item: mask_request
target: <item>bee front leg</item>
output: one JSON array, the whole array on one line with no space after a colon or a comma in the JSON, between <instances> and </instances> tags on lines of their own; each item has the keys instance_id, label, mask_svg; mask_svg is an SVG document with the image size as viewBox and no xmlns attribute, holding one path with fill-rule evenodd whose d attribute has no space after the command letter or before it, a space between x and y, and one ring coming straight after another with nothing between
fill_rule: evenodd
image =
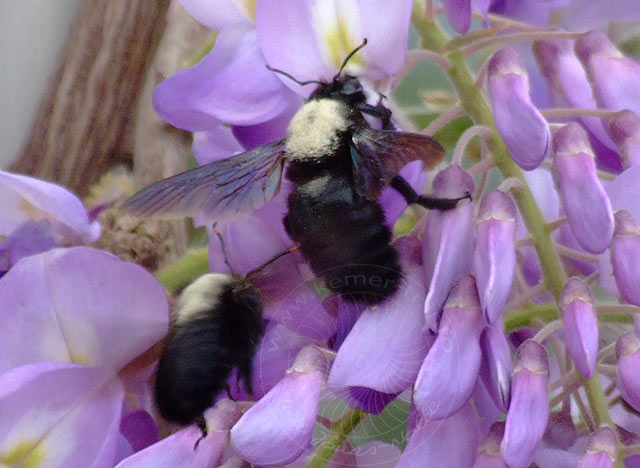
<instances>
[{"instance_id":1,"label":"bee front leg","mask_svg":"<svg viewBox=\"0 0 640 468\"><path fill-rule=\"evenodd\" d=\"M417 204L428 209L437 209L443 211L450 210L456 208L459 201L466 199L471 200L471 194L467 191L464 196L457 198L441 198L419 195L415 191L407 181L400 176L395 176L391 181L391 186L404 197L408 204Z\"/></svg>"},{"instance_id":2,"label":"bee front leg","mask_svg":"<svg viewBox=\"0 0 640 468\"><path fill-rule=\"evenodd\" d=\"M386 96L379 92L379 99L378 103L374 106L366 103L359 104L357 107L359 111L363 113L380 119L382 126L383 130L392 130L395 128L391 122L392 111L384 106L382 103Z\"/></svg>"}]
</instances>

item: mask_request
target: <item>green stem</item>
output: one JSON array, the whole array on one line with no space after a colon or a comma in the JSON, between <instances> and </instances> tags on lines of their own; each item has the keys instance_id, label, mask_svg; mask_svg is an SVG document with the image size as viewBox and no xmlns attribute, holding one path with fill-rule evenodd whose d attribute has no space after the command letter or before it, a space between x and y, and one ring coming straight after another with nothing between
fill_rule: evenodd
<instances>
[{"instance_id":1,"label":"green stem","mask_svg":"<svg viewBox=\"0 0 640 468\"><path fill-rule=\"evenodd\" d=\"M596 427L600 427L604 424L614 427L613 422L609 414L607 401L601 386L598 373L595 373L591 379L587 380L582 380L589 404L591 408Z\"/></svg>"},{"instance_id":2,"label":"green stem","mask_svg":"<svg viewBox=\"0 0 640 468\"><path fill-rule=\"evenodd\" d=\"M188 250L186 254L175 262L157 271L155 275L158 280L168 292L172 295L178 292L195 279L201 275L209 272L208 255L208 249L206 248Z\"/></svg>"},{"instance_id":3,"label":"green stem","mask_svg":"<svg viewBox=\"0 0 640 468\"><path fill-rule=\"evenodd\" d=\"M339 449L345 441L348 436L359 423L368 413L360 410L350 410L347 414L340 419L333 425L332 430L328 437L316 450L308 462L307 468L321 468L325 467L333 455L335 451Z\"/></svg>"}]
</instances>

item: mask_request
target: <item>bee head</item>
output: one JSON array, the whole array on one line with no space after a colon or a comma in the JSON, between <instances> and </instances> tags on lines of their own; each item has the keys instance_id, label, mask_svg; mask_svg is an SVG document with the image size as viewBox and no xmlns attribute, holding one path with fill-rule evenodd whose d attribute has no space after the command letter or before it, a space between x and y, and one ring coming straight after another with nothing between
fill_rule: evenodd
<instances>
[{"instance_id":1,"label":"bee head","mask_svg":"<svg viewBox=\"0 0 640 468\"><path fill-rule=\"evenodd\" d=\"M358 78L354 76L342 73L349 60L361 49L368 43L366 37L362 43L351 52L348 55L343 62L338 72L334 77L331 82L324 82L315 80L311 80L302 82L296 79L288 73L272 68L267 65L267 68L272 71L283 75L297 83L303 86L314 83L319 85L314 92L310 95L309 99L329 98L333 98L342 100L349 104L355 104L367 101L364 93L363 88Z\"/></svg>"}]
</instances>

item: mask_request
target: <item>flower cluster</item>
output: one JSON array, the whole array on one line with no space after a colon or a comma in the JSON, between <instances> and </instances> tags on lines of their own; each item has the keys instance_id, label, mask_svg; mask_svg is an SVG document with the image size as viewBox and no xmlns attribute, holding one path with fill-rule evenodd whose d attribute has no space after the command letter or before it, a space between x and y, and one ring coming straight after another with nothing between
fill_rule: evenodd
<instances>
[{"instance_id":1,"label":"flower cluster","mask_svg":"<svg viewBox=\"0 0 640 468\"><path fill-rule=\"evenodd\" d=\"M450 211L409 209L401 196L388 186L378 199L388 225L395 228L394 244L404 275L395 295L371 308L330 295L297 251L283 256L250 278L263 297L265 333L253 358L252 395L231 376L229 395L220 394L204 415L208 432L204 438L196 427L171 428L156 415L149 384L160 341L169 327L168 303L159 283L141 268L86 246L100 235L80 201L59 186L0 172L0 247L0 312L5 315L0 348L0 463L10 466L200 467L223 466L394 466L483 467L637 466L640 449L640 322L633 319L640 309L640 64L601 31L609 20L640 16L635 2L620 0L606 13L587 1L421 1L179 0L196 19L217 32L214 48L201 61L162 82L154 92L154 108L169 124L194 132L193 154L201 165L286 137L287 124L312 90L266 68L284 71L299 80L332 80L348 54L367 37L369 43L348 62L346 72L359 77L374 105L382 92L398 129L414 132L425 120L404 111L391 93L398 77L417 77L419 63L428 60L441 68L455 89L456 103L433 118L423 132L437 137L457 131L451 162L428 175L419 162L408 163L399 173L419 192L450 199L469 191L474 197ZM284 181L279 195L251 214L214 223L196 218L208 230L210 271L245 276L294 246L282 223L290 190ZM411 27L420 39L420 48L408 50ZM471 55L486 59L473 72L468 63ZM440 26L447 20L457 35L449 38Z\"/></svg>"}]
</instances>

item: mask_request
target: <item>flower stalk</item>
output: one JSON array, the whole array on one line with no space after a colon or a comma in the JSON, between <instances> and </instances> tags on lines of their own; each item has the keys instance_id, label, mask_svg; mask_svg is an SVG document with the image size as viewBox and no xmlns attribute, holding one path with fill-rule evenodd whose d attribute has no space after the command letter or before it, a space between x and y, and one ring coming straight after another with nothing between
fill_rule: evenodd
<instances>
[{"instance_id":1,"label":"flower stalk","mask_svg":"<svg viewBox=\"0 0 640 468\"><path fill-rule=\"evenodd\" d=\"M310 458L307 464L307 468L322 468L326 466L336 450L340 448L349 435L362 420L366 417L367 413L360 410L351 410L341 418L334 424L331 432L326 439L318 448Z\"/></svg>"}]
</instances>

